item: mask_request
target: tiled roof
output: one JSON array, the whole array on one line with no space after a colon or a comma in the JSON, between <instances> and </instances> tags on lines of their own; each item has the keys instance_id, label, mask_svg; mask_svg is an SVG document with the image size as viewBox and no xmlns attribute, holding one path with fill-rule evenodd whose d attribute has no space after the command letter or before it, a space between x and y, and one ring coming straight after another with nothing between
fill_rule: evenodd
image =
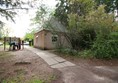
<instances>
[{"instance_id":1,"label":"tiled roof","mask_svg":"<svg viewBox=\"0 0 118 83\"><path fill-rule=\"evenodd\" d=\"M61 32L67 32L66 28L63 24L62 26L62 23L58 21L59 20L54 17L52 17L47 21L43 24L43 25L38 31L38 32L44 30L54 31Z\"/></svg>"}]
</instances>

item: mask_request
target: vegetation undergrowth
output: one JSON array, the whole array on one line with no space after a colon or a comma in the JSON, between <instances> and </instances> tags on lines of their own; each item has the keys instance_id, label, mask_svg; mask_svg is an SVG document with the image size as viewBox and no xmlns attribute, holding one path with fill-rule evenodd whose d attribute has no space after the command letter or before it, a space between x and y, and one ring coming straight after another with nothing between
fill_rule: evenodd
<instances>
[{"instance_id":1,"label":"vegetation undergrowth","mask_svg":"<svg viewBox=\"0 0 118 83\"><path fill-rule=\"evenodd\" d=\"M25 78L23 74L23 71L25 70L23 70L19 72L21 73L13 77L9 77L9 78L3 80L1 83L25 83L23 82L28 83L51 83L54 79L55 81L55 76L54 75L50 76L47 80L40 79L37 77L33 77L28 80L25 80Z\"/></svg>"},{"instance_id":2,"label":"vegetation undergrowth","mask_svg":"<svg viewBox=\"0 0 118 83\"><path fill-rule=\"evenodd\" d=\"M65 36L69 42L70 44L71 49L69 48L64 49L62 48L59 50L63 53L68 54L74 56L85 57L83 58L89 57L103 59L109 59L118 58L118 24L116 20L115 22L116 17L115 19L114 13L107 13L105 9L106 5L101 5L97 6L96 3L91 0L85 0L87 1L79 0L75 0L71 2L71 7L70 5L67 10L69 11L67 15L67 18L64 19L67 21L65 21L61 19L62 22L66 22L65 24L68 31L69 32L65 34ZM80 8L79 12L73 11L79 8L77 7L80 7ZM84 9L81 8L82 5L81 6L78 4L83 4L84 5ZM67 0L67 4L70 4L68 1ZM59 12L55 13L58 14L59 14ZM79 49L83 49L82 51ZM90 2L90 4L87 3ZM60 6L59 7L60 9Z\"/></svg>"},{"instance_id":3,"label":"vegetation undergrowth","mask_svg":"<svg viewBox=\"0 0 118 83\"><path fill-rule=\"evenodd\" d=\"M92 49L91 49L93 52L96 58L103 58L107 59L118 58L118 32L115 32L115 35L114 33L107 35L108 37L103 38L99 37L97 38L93 45Z\"/></svg>"},{"instance_id":4,"label":"vegetation undergrowth","mask_svg":"<svg viewBox=\"0 0 118 83\"><path fill-rule=\"evenodd\" d=\"M94 58L93 53L92 54L91 50L80 50L76 51L78 50L74 50L67 48L58 48L60 49L56 49L56 52L61 55L66 56L71 56L77 58Z\"/></svg>"},{"instance_id":5,"label":"vegetation undergrowth","mask_svg":"<svg viewBox=\"0 0 118 83\"><path fill-rule=\"evenodd\" d=\"M16 77L7 79L2 81L2 83L23 83L24 77L20 76L18 76ZM45 81L38 79L33 78L28 81L24 83L45 83Z\"/></svg>"}]
</instances>

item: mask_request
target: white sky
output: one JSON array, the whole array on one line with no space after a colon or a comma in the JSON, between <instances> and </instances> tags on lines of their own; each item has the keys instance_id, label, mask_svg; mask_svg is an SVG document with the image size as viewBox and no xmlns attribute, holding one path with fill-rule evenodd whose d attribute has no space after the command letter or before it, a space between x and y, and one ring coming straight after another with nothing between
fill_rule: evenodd
<instances>
[{"instance_id":1,"label":"white sky","mask_svg":"<svg viewBox=\"0 0 118 83\"><path fill-rule=\"evenodd\" d=\"M19 12L19 15L15 18L15 22L17 23L9 22L7 22L8 26L10 26L11 30L12 28L10 35L11 36L19 37L23 37L28 30L29 29L33 28L30 26L31 21L30 20L33 16L34 18L35 12L34 8L33 10L32 8L31 11L30 9L28 13L21 11L23 12ZM54 0L43 0L44 2L43 3L47 4L49 7L54 8L57 2Z\"/></svg>"}]
</instances>

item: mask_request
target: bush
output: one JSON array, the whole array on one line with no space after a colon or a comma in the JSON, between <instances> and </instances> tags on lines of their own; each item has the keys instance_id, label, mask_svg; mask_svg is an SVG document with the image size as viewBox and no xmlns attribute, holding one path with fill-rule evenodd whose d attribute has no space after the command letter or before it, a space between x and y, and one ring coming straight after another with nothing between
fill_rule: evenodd
<instances>
[{"instance_id":1,"label":"bush","mask_svg":"<svg viewBox=\"0 0 118 83\"><path fill-rule=\"evenodd\" d=\"M118 34L117 36L118 32L116 35L116 32L114 36L114 33L112 33L114 32L110 33L110 35L105 36L107 37L101 37L101 35L99 39L99 36L94 43L93 48L92 46L92 51L93 51L96 58L108 58L106 59L118 58Z\"/></svg>"},{"instance_id":2,"label":"bush","mask_svg":"<svg viewBox=\"0 0 118 83\"><path fill-rule=\"evenodd\" d=\"M84 50L80 52L79 53L79 57L84 58L94 58L93 54L91 50Z\"/></svg>"},{"instance_id":3,"label":"bush","mask_svg":"<svg viewBox=\"0 0 118 83\"><path fill-rule=\"evenodd\" d=\"M56 50L60 53L61 53L74 56L78 55L78 51L68 48L60 48Z\"/></svg>"},{"instance_id":4,"label":"bush","mask_svg":"<svg viewBox=\"0 0 118 83\"><path fill-rule=\"evenodd\" d=\"M92 44L93 44L94 40L95 40L96 36L95 28L91 27L86 27L82 26L84 27L79 29L80 30L75 30L71 29L69 32L69 33L66 34L70 42L72 49L77 50L90 49Z\"/></svg>"},{"instance_id":5,"label":"bush","mask_svg":"<svg viewBox=\"0 0 118 83\"><path fill-rule=\"evenodd\" d=\"M96 37L96 34L94 28L84 28L79 32L78 36L79 34L79 39L78 44L79 42L79 48L82 49L90 49L92 44L93 44L94 41Z\"/></svg>"}]
</instances>

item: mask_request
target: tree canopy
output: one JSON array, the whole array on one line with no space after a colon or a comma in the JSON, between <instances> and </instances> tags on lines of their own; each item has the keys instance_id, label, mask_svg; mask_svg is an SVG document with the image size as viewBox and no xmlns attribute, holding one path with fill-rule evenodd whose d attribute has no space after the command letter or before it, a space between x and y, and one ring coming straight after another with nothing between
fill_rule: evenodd
<instances>
[{"instance_id":1,"label":"tree canopy","mask_svg":"<svg viewBox=\"0 0 118 83\"><path fill-rule=\"evenodd\" d=\"M14 9L21 8L21 3L24 3L21 1L17 0L13 1L15 0L0 0L0 14L1 16L6 18L7 20L10 19L13 21L15 20L13 18L16 13L17 12L13 11ZM1 24L2 23L2 19L0 19Z\"/></svg>"},{"instance_id":2,"label":"tree canopy","mask_svg":"<svg viewBox=\"0 0 118 83\"><path fill-rule=\"evenodd\" d=\"M65 25L68 31L69 32L64 34L68 41L69 41L72 51L73 49L77 51L80 50L90 50L93 54L90 55L93 56L97 58L112 58L117 57L118 59L118 51L117 46L118 48L118 23L115 21L114 16L115 18L114 11L117 10L118 10L117 7L118 0L58 0L61 1L57 4L57 8L55 12L55 15L61 23Z\"/></svg>"},{"instance_id":3,"label":"tree canopy","mask_svg":"<svg viewBox=\"0 0 118 83\"><path fill-rule=\"evenodd\" d=\"M94 9L95 6L93 5L95 4L93 0L60 0L60 1L57 5L56 4L57 8L55 12L55 16L66 26L68 25L68 14L75 13L80 16L85 15L90 11L93 9Z\"/></svg>"},{"instance_id":4,"label":"tree canopy","mask_svg":"<svg viewBox=\"0 0 118 83\"><path fill-rule=\"evenodd\" d=\"M68 23L68 14L72 13L76 13L81 16L81 15L85 15L86 14L90 11L94 9L96 9L101 5L105 5L105 12L110 13L115 11L116 9L117 11L117 16L118 14L118 0L59 0L59 2L56 6L57 8L55 12L55 16L64 24L67 25Z\"/></svg>"},{"instance_id":5,"label":"tree canopy","mask_svg":"<svg viewBox=\"0 0 118 83\"><path fill-rule=\"evenodd\" d=\"M35 33L37 29L34 28L30 30L25 34L24 39L24 40L29 41L34 39L34 33Z\"/></svg>"},{"instance_id":6,"label":"tree canopy","mask_svg":"<svg viewBox=\"0 0 118 83\"><path fill-rule=\"evenodd\" d=\"M16 9L17 10L22 9L28 10L28 8L31 7L33 2L33 1L35 2L36 0L34 1L35 0L33 0L29 1L21 0L0 0L0 15L3 19L3 17L7 19L8 20L13 20L11 21L15 22L13 18L17 13ZM0 25L2 26L4 24L1 18L0 20ZM27 5L30 7L26 7L23 5Z\"/></svg>"},{"instance_id":7,"label":"tree canopy","mask_svg":"<svg viewBox=\"0 0 118 83\"><path fill-rule=\"evenodd\" d=\"M102 4L106 5L105 8L106 12L115 12L113 11L117 10L117 16L118 14L118 0L95 0L98 6L100 5L104 5Z\"/></svg>"},{"instance_id":8,"label":"tree canopy","mask_svg":"<svg viewBox=\"0 0 118 83\"><path fill-rule=\"evenodd\" d=\"M36 25L41 26L46 20L49 13L48 14L49 9L48 8L45 4L41 4L38 8L38 11L37 9L36 14L34 18L32 19L30 20L32 20L32 24L36 24L34 25L38 24Z\"/></svg>"}]
</instances>

